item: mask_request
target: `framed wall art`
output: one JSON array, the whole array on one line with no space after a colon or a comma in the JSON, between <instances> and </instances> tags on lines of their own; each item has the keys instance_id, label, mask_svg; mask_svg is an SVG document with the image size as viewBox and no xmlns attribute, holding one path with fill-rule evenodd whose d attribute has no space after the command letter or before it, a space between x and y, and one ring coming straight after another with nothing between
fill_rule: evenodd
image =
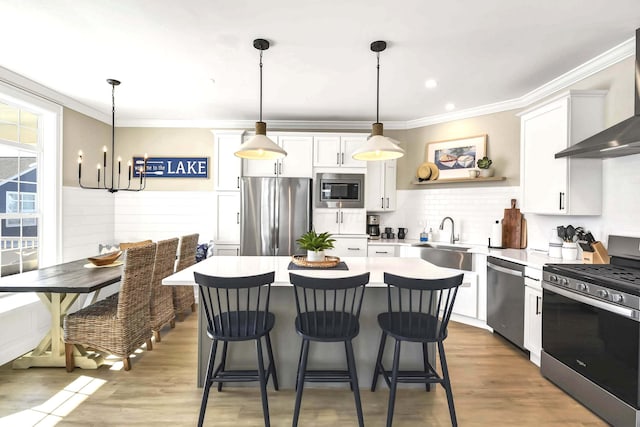
<instances>
[{"instance_id":1,"label":"framed wall art","mask_svg":"<svg viewBox=\"0 0 640 427\"><path fill-rule=\"evenodd\" d=\"M469 177L469 170L475 169L477 160L480 159L486 155L486 146L487 134L440 141L428 142L426 148L426 161L435 163L439 171L439 177L442 179Z\"/></svg>"}]
</instances>

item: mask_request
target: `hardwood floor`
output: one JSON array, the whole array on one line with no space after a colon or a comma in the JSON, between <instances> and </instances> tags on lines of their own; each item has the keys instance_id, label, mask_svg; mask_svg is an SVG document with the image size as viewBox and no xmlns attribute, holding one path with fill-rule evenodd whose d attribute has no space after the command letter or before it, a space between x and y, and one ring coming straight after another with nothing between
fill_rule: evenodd
<instances>
[{"instance_id":1,"label":"hardwood floor","mask_svg":"<svg viewBox=\"0 0 640 427\"><path fill-rule=\"evenodd\" d=\"M95 371L78 369L68 374L64 368L32 368L25 370L12 370L10 364L0 367L0 426L79 426L191 426L196 424L202 390L195 387L197 316L191 314L174 328L162 330L162 342L154 345L153 351L143 351L132 358L132 371L111 370L106 365ZM529 362L524 355L498 337L482 330L452 322L449 329L449 337L445 342L459 426L606 426L604 422L541 376L537 367ZM227 388L221 393L211 390L205 424L211 426L263 426L258 386L246 387ZM347 386L332 389L305 388L299 426L357 426L353 398ZM393 426L449 426L450 422L444 390L439 386L430 392L400 384ZM388 391L382 380L374 394L368 390L369 384L362 384L361 394L366 426L384 426L386 417ZM270 383L268 391L272 426L290 426L295 396L293 390L274 391ZM357 366L360 373L371 370L372 366Z\"/></svg>"}]
</instances>

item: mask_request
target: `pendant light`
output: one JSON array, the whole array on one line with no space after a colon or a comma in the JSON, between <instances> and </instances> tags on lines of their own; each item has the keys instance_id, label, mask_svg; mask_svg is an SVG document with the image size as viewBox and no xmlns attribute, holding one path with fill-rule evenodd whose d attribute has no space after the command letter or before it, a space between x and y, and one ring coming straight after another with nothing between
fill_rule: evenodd
<instances>
[{"instance_id":1,"label":"pendant light","mask_svg":"<svg viewBox=\"0 0 640 427\"><path fill-rule=\"evenodd\" d=\"M256 134L240 146L238 151L234 153L237 157L253 160L273 160L283 158L288 154L284 150L273 141L266 136L266 123L262 121L262 70L263 66L262 61L263 51L268 49L270 45L268 41L264 39L254 39L253 46L260 51L260 60L259 64L260 72L260 100L259 121L255 123Z\"/></svg>"},{"instance_id":2,"label":"pendant light","mask_svg":"<svg viewBox=\"0 0 640 427\"><path fill-rule=\"evenodd\" d=\"M122 83L115 79L107 79L107 83L111 85L112 99L112 114L111 137L111 173L111 181L109 185L107 182L108 177L107 172L107 146L103 146L103 162L97 164L97 186L86 185L82 183L82 172L83 154L81 150L78 154L78 183L81 188L86 189L102 189L114 193L120 191L141 191L145 189L147 173L146 175L147 155L145 154L143 160L137 162L136 168L139 172L140 179L137 185L134 182L134 188L131 187L132 179L132 162L128 160L127 169L127 182L126 187L121 187L121 181L122 161L121 157L117 157L117 178L115 175L116 164L115 159L115 87ZM104 170L104 178L101 184L101 166Z\"/></svg>"},{"instance_id":3,"label":"pendant light","mask_svg":"<svg viewBox=\"0 0 640 427\"><path fill-rule=\"evenodd\" d=\"M390 138L383 136L383 125L379 120L379 105L380 57L380 53L386 49L386 41L375 41L370 44L371 51L375 52L377 57L377 85L376 122L372 126L372 134L364 145L353 152L352 157L357 160L371 161L392 160L403 156L405 152L402 148L398 146L398 142Z\"/></svg>"}]
</instances>

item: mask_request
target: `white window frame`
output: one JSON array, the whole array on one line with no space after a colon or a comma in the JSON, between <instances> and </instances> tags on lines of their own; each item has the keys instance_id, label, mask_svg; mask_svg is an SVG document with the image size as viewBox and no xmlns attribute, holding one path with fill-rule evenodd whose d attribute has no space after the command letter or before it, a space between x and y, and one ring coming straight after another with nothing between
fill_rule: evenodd
<instances>
[{"instance_id":1,"label":"white window frame","mask_svg":"<svg viewBox=\"0 0 640 427\"><path fill-rule=\"evenodd\" d=\"M27 214L36 214L38 213L36 209L37 205L37 193L29 192L8 191L5 193L6 203L6 213L20 213L21 218L7 218L5 222L6 227L34 226L37 224L37 217L29 218ZM25 196L29 196L29 201L33 203L33 209L25 209ZM10 207L9 199L12 198L11 206L16 205L15 209L10 210L9 205Z\"/></svg>"}]
</instances>

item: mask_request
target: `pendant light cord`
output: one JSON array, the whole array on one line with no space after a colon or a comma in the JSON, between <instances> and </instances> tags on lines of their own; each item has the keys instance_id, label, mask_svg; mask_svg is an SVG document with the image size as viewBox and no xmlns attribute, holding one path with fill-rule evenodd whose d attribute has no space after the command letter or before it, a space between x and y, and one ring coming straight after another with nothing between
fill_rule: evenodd
<instances>
[{"instance_id":1,"label":"pendant light cord","mask_svg":"<svg viewBox=\"0 0 640 427\"><path fill-rule=\"evenodd\" d=\"M379 91L380 71L380 53L376 51L377 59L377 94L376 99L377 97L376 108L376 123L379 123Z\"/></svg>"},{"instance_id":2,"label":"pendant light cord","mask_svg":"<svg viewBox=\"0 0 640 427\"><path fill-rule=\"evenodd\" d=\"M263 52L264 51L260 50L260 60L259 64L260 72L260 102L259 117L259 121L262 122L262 89L263 65L262 60Z\"/></svg>"},{"instance_id":3,"label":"pendant light cord","mask_svg":"<svg viewBox=\"0 0 640 427\"><path fill-rule=\"evenodd\" d=\"M115 150L115 84L112 84L112 138L111 161L111 189L115 188L114 187L114 174L115 166L114 168ZM105 174L104 184L106 187L106 169Z\"/></svg>"}]
</instances>

